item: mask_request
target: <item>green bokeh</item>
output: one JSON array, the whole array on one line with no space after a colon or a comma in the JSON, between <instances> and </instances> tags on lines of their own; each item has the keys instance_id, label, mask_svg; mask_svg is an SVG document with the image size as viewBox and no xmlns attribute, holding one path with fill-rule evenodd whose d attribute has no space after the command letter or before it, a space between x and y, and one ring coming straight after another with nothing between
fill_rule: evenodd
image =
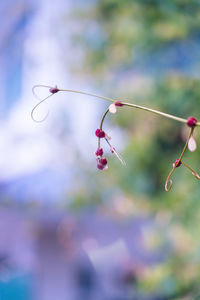
<instances>
[{"instance_id":1,"label":"green bokeh","mask_svg":"<svg viewBox=\"0 0 200 300\"><path fill-rule=\"evenodd\" d=\"M74 33L74 45L84 52L84 60L71 68L85 77L89 77L92 83L102 94L146 106L185 118L193 115L200 120L200 87L199 76L200 56L197 50L200 45L199 29L200 25L200 1L172 0L98 0L83 8L74 11L74 16L82 25L80 30ZM131 201L133 207L124 212L124 216L133 218L138 215L142 215L152 218L159 229L160 239L169 246L167 258L160 266L154 266L138 280L137 289L139 293L161 295L161 299L199 299L198 280L200 273L200 228L199 224L200 216L200 183L192 176L191 172L182 166L176 169L173 175L173 188L168 194L164 190L164 183L173 163L180 154L184 145L189 129L181 124L149 113L125 108L121 108L118 114L107 119L104 127L119 126L126 135L123 154L128 166L123 167L113 158L109 157L109 168L106 172L94 174L90 170L86 170L86 178L81 191L76 193L74 207L83 207L87 198L88 206L100 202L105 209L110 209L112 199L120 193L124 199L124 207L127 201ZM199 148L195 153L187 151L184 157L184 162L188 164L198 172L200 167L199 156ZM194 133L199 147L199 132L198 127Z\"/></svg>"}]
</instances>

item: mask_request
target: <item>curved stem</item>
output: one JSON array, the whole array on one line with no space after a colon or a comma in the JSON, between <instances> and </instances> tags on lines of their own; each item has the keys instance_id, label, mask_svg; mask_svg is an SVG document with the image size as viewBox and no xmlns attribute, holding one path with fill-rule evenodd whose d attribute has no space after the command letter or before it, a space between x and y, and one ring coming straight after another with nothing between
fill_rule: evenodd
<instances>
[{"instance_id":1,"label":"curved stem","mask_svg":"<svg viewBox=\"0 0 200 300\"><path fill-rule=\"evenodd\" d=\"M106 116L109 111L109 107L104 113L101 120L100 125L100 130L102 130L104 120ZM100 148L100 138L98 138L98 148Z\"/></svg>"},{"instance_id":2,"label":"curved stem","mask_svg":"<svg viewBox=\"0 0 200 300\"><path fill-rule=\"evenodd\" d=\"M59 91L68 92L76 93L85 95L90 96L101 99L107 100L113 102L118 101L111 98L106 97L97 95L95 94L90 93L76 90L64 89L59 89Z\"/></svg>"},{"instance_id":3,"label":"curved stem","mask_svg":"<svg viewBox=\"0 0 200 300\"><path fill-rule=\"evenodd\" d=\"M109 111L109 107L104 113L101 120L100 125L100 129L102 130L104 120L106 116Z\"/></svg>"},{"instance_id":4,"label":"curved stem","mask_svg":"<svg viewBox=\"0 0 200 300\"><path fill-rule=\"evenodd\" d=\"M165 185L165 191L168 191L166 192L170 191L173 184L173 182L170 178L174 171L176 167L173 167L173 168L170 172L166 180ZM170 183L169 188L168 185L169 181Z\"/></svg>"},{"instance_id":5,"label":"curved stem","mask_svg":"<svg viewBox=\"0 0 200 300\"><path fill-rule=\"evenodd\" d=\"M46 116L41 120L36 120L34 117L34 113L38 106L44 102L49 98L54 95L52 94L51 94L42 100L40 100L40 102L35 105L31 112L31 117L34 122L39 123L43 122L48 116L49 112L47 112Z\"/></svg>"},{"instance_id":6,"label":"curved stem","mask_svg":"<svg viewBox=\"0 0 200 300\"><path fill-rule=\"evenodd\" d=\"M160 115L167 118L172 119L179 122L186 123L187 123L187 119L182 118L169 114L156 110L146 107L135 104L123 102L121 100L109 98L109 97L100 96L95 94L90 93L76 90L66 89L58 89L58 91L65 92L69 92L74 93L81 94L97 98L102 99L113 102L119 101L126 106L139 109L146 111L151 112L155 114ZM50 86L36 85L35 87L34 85L33 91L34 95L38 98L39 97L35 94L34 89L38 87L42 87L51 88ZM197 121L196 126L200 126L200 122L198 122ZM39 102L38 106L40 104Z\"/></svg>"},{"instance_id":7,"label":"curved stem","mask_svg":"<svg viewBox=\"0 0 200 300\"><path fill-rule=\"evenodd\" d=\"M120 161L123 165L127 165L126 164L124 160L116 151L114 147L113 148L109 141L109 138L106 134L105 139L109 146L112 153L114 153L116 156ZM100 125L100 129L101 131L103 127L103 123L108 112L109 112L109 107L104 113L101 120ZM100 138L98 138L98 148L100 148Z\"/></svg>"},{"instance_id":8,"label":"curved stem","mask_svg":"<svg viewBox=\"0 0 200 300\"><path fill-rule=\"evenodd\" d=\"M119 101L126 106L127 106L139 109L146 111L151 112L155 114L160 115L167 118L172 119L179 122L186 123L187 123L187 119L182 118L169 114L156 110L146 107L135 104L123 102L121 100L109 98L107 97L101 96L94 94L81 91L76 90L64 89L59 89L59 91L68 92L76 93L85 95L95 97L101 99L107 100L113 102ZM200 122L198 122L197 121L196 126L200 126Z\"/></svg>"},{"instance_id":9,"label":"curved stem","mask_svg":"<svg viewBox=\"0 0 200 300\"><path fill-rule=\"evenodd\" d=\"M171 188L173 184L173 182L170 178L172 175L176 167L176 164L170 172L166 180L165 185L165 189L167 192L170 191ZM179 158L179 162L183 163L185 165L182 161L181 161L186 150L188 145L189 140L191 137L193 133L194 129L195 128L191 128L191 130L186 142L184 147ZM196 172L189 167L192 172L195 173L193 174L196 178L195 174L196 174L199 175ZM170 183L169 188L168 185L169 181Z\"/></svg>"},{"instance_id":10,"label":"curved stem","mask_svg":"<svg viewBox=\"0 0 200 300\"><path fill-rule=\"evenodd\" d=\"M189 140L191 137L193 133L194 129L195 128L191 128L191 130L186 142L186 143L181 154L179 158L180 163L181 161L183 156L187 148Z\"/></svg>"},{"instance_id":11,"label":"curved stem","mask_svg":"<svg viewBox=\"0 0 200 300\"><path fill-rule=\"evenodd\" d=\"M34 91L38 88L46 88L50 89L51 87L52 86L42 85L34 85L32 88L32 92L36 99L38 99L40 101L44 99L39 98L36 92Z\"/></svg>"},{"instance_id":12,"label":"curved stem","mask_svg":"<svg viewBox=\"0 0 200 300\"><path fill-rule=\"evenodd\" d=\"M169 118L179 122L186 123L187 123L187 119L182 119L184 118L177 117L173 115L169 114L156 110L152 109L142 106L134 104L126 103L123 102L124 105L127 106L143 110L154 113L155 114L163 116L167 118Z\"/></svg>"},{"instance_id":13,"label":"curved stem","mask_svg":"<svg viewBox=\"0 0 200 300\"><path fill-rule=\"evenodd\" d=\"M195 171L189 166L183 162L182 163L183 165L191 171L193 176L197 178L199 180L200 180L200 176L198 175L196 171Z\"/></svg>"}]
</instances>

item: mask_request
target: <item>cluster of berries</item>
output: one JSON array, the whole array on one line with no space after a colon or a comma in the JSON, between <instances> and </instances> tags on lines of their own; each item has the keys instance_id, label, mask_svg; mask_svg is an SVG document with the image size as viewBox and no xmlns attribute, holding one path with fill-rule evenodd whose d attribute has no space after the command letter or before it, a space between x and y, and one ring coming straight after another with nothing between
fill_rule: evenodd
<instances>
[{"instance_id":1,"label":"cluster of berries","mask_svg":"<svg viewBox=\"0 0 200 300\"><path fill-rule=\"evenodd\" d=\"M104 153L102 148L100 148L100 139L104 138L109 146L110 148L111 153L115 154L122 164L125 164L124 160L122 158L116 151L114 147L110 144L110 139L111 139L102 129L98 129L95 131L95 135L98 137L99 141L99 146L96 151L95 154L97 157L97 168L100 170L105 170L108 168L107 159L104 157L103 156ZM117 107L121 107L125 105L120 101L116 101L110 105L104 116L104 118L108 111L109 112L113 114L117 112Z\"/></svg>"},{"instance_id":2,"label":"cluster of berries","mask_svg":"<svg viewBox=\"0 0 200 300\"><path fill-rule=\"evenodd\" d=\"M102 129L103 123L106 116L109 111L112 114L114 114L117 112L117 108L125 105L134 108L140 109L151 112L170 118L183 123L186 123L191 129L185 145L179 158L173 163L173 167L168 176L165 183L165 190L168 191L171 189L172 183L171 177L175 169L183 165L189 169L196 178L200 180L200 176L189 166L184 163L182 159L185 152L187 148L193 153L196 149L196 142L193 135L195 126L200 126L200 124L195 117L190 116L187 120L171 115L162 113L162 112L145 107L135 104L131 103L127 103L100 96L85 92L66 89L58 89L58 87L53 87L41 85L37 85L33 87L33 93L37 99L41 100L32 110L31 115L32 119L37 122L45 121L46 117L39 121L34 118L34 114L35 110L39 105L58 92L69 92L82 94L106 100L112 101L112 103L105 112L101 120L100 127L95 132L95 134L98 139L98 147L95 153L97 160L97 168L100 170L105 170L108 168L108 164L107 159L103 156L104 152L100 144L101 139L105 139L105 140L109 146L111 153L115 154L115 156L119 159L121 163L125 165L123 158L117 153L115 149L110 143L110 137ZM35 88L47 88L50 94L44 99L40 99L35 92Z\"/></svg>"},{"instance_id":3,"label":"cluster of berries","mask_svg":"<svg viewBox=\"0 0 200 300\"><path fill-rule=\"evenodd\" d=\"M95 153L95 154L97 157L97 168L100 170L104 170L108 168L107 159L104 157L103 156L104 153L102 148L98 148Z\"/></svg>"}]
</instances>

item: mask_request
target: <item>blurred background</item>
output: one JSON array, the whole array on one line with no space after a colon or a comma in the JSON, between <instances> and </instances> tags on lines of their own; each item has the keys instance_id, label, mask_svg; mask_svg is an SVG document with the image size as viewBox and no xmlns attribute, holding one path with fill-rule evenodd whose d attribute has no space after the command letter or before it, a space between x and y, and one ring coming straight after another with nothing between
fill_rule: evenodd
<instances>
[{"instance_id":1,"label":"blurred background","mask_svg":"<svg viewBox=\"0 0 200 300\"><path fill-rule=\"evenodd\" d=\"M168 194L164 190L164 183L173 163L182 149L188 132L187 128L179 123L144 112L126 108L120 109L116 115L109 115L105 122L104 129L112 138L112 143L123 156L127 164L125 168L111 153L103 143L109 165L108 171L97 171L94 153L97 147L97 140L94 134L104 111L110 103L86 96L69 93L58 93L38 108L35 117L41 120L49 109L50 113L47 120L39 124L32 121L30 111L37 102L31 91L34 84L41 84L79 90L124 100L156 109L185 118L192 115L199 119L200 73L200 0L64 0L0 0L1 17L0 24L0 77L1 89L0 114L0 300L7 300L65 300L135 300L200 299L199 279L200 275L200 185L187 169L180 167L173 174L173 188ZM199 172L199 151L197 147L197 152L185 154L184 161ZM195 135L199 147L199 134L197 129Z\"/></svg>"}]
</instances>

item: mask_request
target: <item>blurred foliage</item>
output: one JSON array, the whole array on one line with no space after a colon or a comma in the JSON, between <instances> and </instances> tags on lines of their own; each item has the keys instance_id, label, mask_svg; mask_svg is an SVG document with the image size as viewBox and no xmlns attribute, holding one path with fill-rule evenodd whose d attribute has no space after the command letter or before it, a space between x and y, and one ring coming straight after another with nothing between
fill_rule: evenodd
<instances>
[{"instance_id":1,"label":"blurred foliage","mask_svg":"<svg viewBox=\"0 0 200 300\"><path fill-rule=\"evenodd\" d=\"M198 119L200 106L199 61L199 50L200 42L199 32L200 16L200 2L196 0L100 0L92 1L87 7L82 5L73 12L73 18L77 20L77 25L73 30L75 54L77 54L77 64L73 65L73 70L85 77L89 77L93 85L104 95L127 100L182 117L193 115ZM86 198L88 204L100 202L107 213L114 209L115 215L130 217L140 215L151 216L155 221L161 240L168 241L171 250L165 249L168 258L161 264L145 269L138 279L137 290L144 293L156 295L153 299L199 299L198 280L200 273L200 231L199 227L200 209L200 184L187 169L180 167L173 174L173 187L170 193L164 193L164 183L173 163L182 150L188 131L186 127L172 120L165 119L145 112L122 108L118 114L106 121L105 128L111 126L119 126L126 134L123 155L127 163L127 167L122 167L115 158L110 157L108 172L93 174L90 167L86 172L83 189L75 192L75 201L72 205L76 207L82 206ZM199 149L194 153L186 153L183 160L190 165L198 172L199 166ZM115 207L116 200L120 193L124 205ZM197 129L194 136L199 140L199 134Z\"/></svg>"},{"instance_id":2,"label":"blurred foliage","mask_svg":"<svg viewBox=\"0 0 200 300\"><path fill-rule=\"evenodd\" d=\"M91 5L86 7L82 6L80 11L76 12L78 19L81 20L81 29L79 25L74 33L75 42L79 45L82 44L85 56L85 65L84 72L88 71L94 73L99 77L103 73L109 73L123 69L129 68L134 64L144 59L144 55L148 56L153 55L155 58L155 64L157 64L156 53L160 55L162 50L165 52L170 46L177 45L188 39L192 42L193 38L199 38L200 5L199 1L173 0L168 0L164 1L160 0L102 0L95 2L91 1ZM166 64L171 63L166 60Z\"/></svg>"}]
</instances>

